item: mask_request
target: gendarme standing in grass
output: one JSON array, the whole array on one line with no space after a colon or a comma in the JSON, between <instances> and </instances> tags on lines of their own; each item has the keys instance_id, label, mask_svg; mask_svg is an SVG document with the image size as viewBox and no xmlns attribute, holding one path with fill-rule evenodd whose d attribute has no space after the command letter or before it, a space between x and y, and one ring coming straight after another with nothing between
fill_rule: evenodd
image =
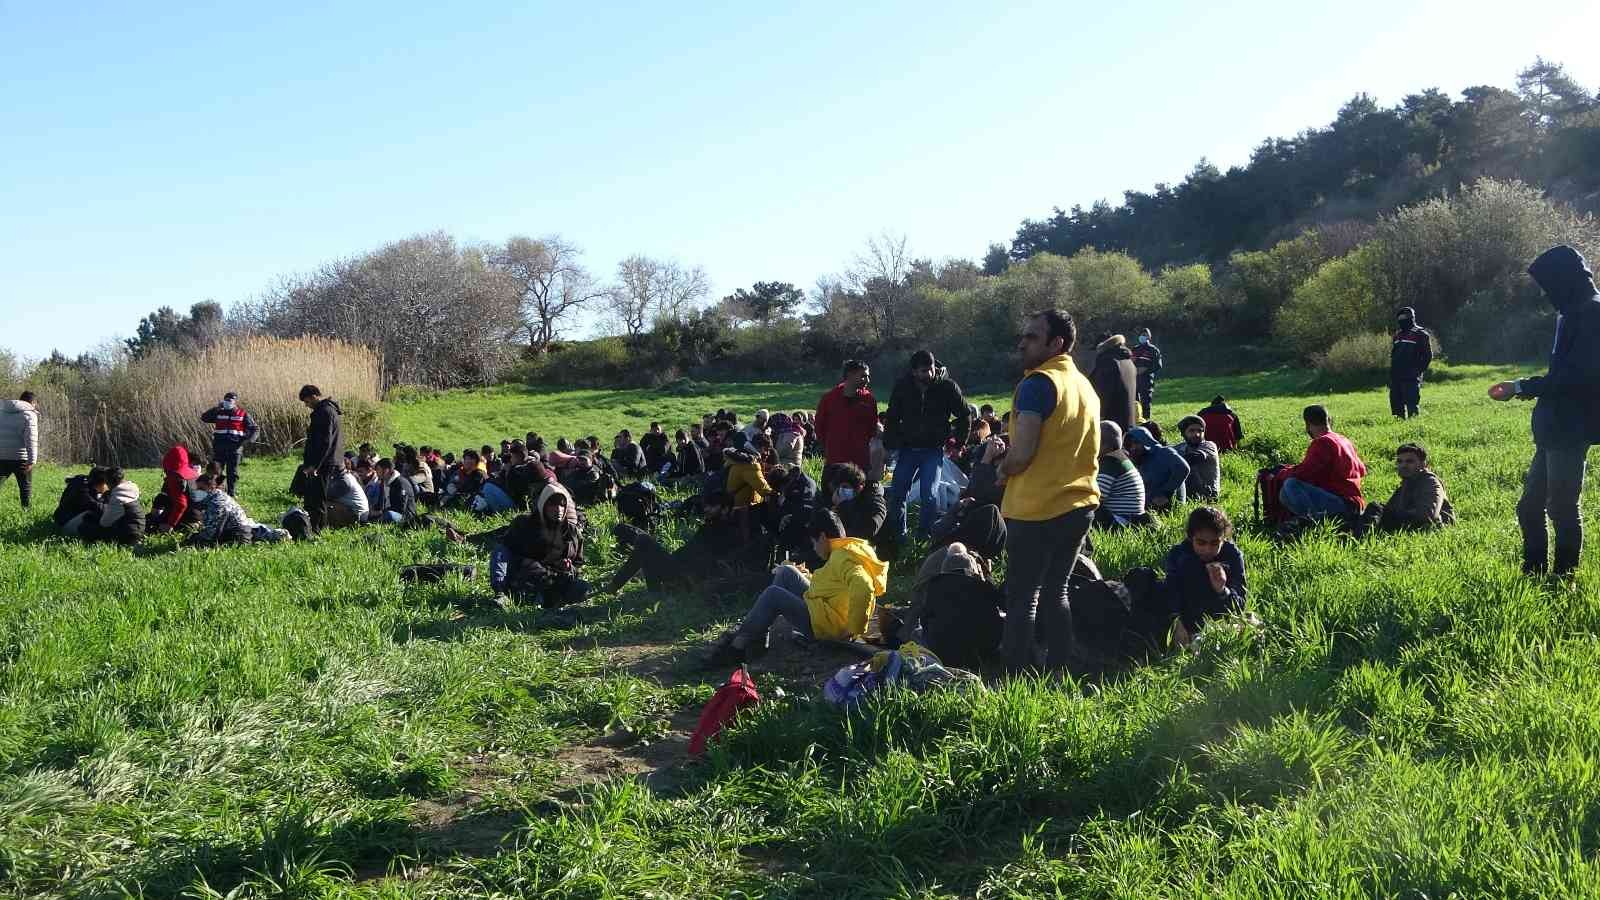
<instances>
[{"instance_id":1,"label":"gendarme standing in grass","mask_svg":"<svg viewBox=\"0 0 1600 900\"><path fill-rule=\"evenodd\" d=\"M1555 532L1554 574L1571 575L1579 565L1583 539L1580 505L1588 448L1600 440L1600 298L1584 257L1573 247L1562 245L1543 252L1527 270L1559 313L1547 375L1500 383L1490 388L1490 396L1497 400L1537 398L1531 421L1536 450L1527 473L1517 513L1523 537L1523 570L1530 574L1542 574L1550 568L1547 515Z\"/></svg>"},{"instance_id":2,"label":"gendarme standing in grass","mask_svg":"<svg viewBox=\"0 0 1600 900\"><path fill-rule=\"evenodd\" d=\"M1002 649L1007 667L1015 673L1034 666L1035 623L1041 615L1048 649L1046 668L1061 669L1072 651L1073 637L1067 584L1098 506L1099 399L1088 381L1077 369L1070 355L1077 334L1070 314L1056 309L1031 314L1017 343L1025 373L1013 396L1010 444L998 470L1005 487L1001 510L1007 525L1007 614Z\"/></svg>"}]
</instances>

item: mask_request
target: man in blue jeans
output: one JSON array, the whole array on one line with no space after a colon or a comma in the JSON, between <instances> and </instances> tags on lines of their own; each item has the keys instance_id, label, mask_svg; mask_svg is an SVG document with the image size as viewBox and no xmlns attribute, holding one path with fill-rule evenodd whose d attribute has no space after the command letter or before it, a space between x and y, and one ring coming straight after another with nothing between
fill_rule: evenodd
<instances>
[{"instance_id":1,"label":"man in blue jeans","mask_svg":"<svg viewBox=\"0 0 1600 900\"><path fill-rule=\"evenodd\" d=\"M1280 502L1295 515L1317 518L1324 515L1362 512L1365 506L1361 483L1368 470L1349 438L1332 431L1331 417L1325 406L1313 405L1302 411L1305 430L1311 442L1302 461L1291 469L1281 489Z\"/></svg>"},{"instance_id":2,"label":"man in blue jeans","mask_svg":"<svg viewBox=\"0 0 1600 900\"><path fill-rule=\"evenodd\" d=\"M1555 339L1546 375L1497 384L1489 390L1493 400L1538 399L1531 418L1535 452L1524 481L1524 491L1516 510L1523 538L1523 571L1536 576L1552 569L1546 517L1553 526L1555 539L1553 574L1571 577L1580 563L1583 537L1580 503L1589 446L1600 442L1600 296L1583 256L1565 244L1546 251L1533 262L1528 271L1558 312Z\"/></svg>"},{"instance_id":3,"label":"man in blue jeans","mask_svg":"<svg viewBox=\"0 0 1600 900\"><path fill-rule=\"evenodd\" d=\"M921 507L918 531L926 539L934 523L934 492L944 460L944 447L950 438L963 442L970 428L970 412L959 385L948 377L929 350L921 349L912 354L907 372L894 385L886 415L883 445L896 453L893 481L888 495L890 536L899 540L907 534L907 498L913 481L919 482Z\"/></svg>"}]
</instances>

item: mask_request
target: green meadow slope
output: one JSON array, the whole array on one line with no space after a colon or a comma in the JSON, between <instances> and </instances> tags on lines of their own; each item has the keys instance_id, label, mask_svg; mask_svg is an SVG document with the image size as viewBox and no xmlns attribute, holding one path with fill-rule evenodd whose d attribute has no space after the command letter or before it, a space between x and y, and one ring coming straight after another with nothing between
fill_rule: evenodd
<instances>
[{"instance_id":1,"label":"green meadow slope","mask_svg":"<svg viewBox=\"0 0 1600 900\"><path fill-rule=\"evenodd\" d=\"M756 669L766 699L700 765L683 765L683 736L723 673L696 670L691 651L741 613L750 596L740 590L657 596L639 587L580 606L576 623L531 609L482 610L487 578L405 587L396 572L413 561L483 562L482 551L427 532L349 531L306 545L181 552L161 537L134 552L55 538L47 520L65 468L42 468L33 511L20 513L10 483L0 495L0 896L501 897L1579 896L1600 894L1600 567L1593 555L1571 587L1521 579L1513 508L1528 455L1528 407L1482 399L1497 370L1456 369L1426 392L1421 421L1393 422L1382 390L1312 391L1299 371L1163 383L1156 416L1168 426L1221 391L1245 418L1245 450L1225 459L1225 508L1245 522L1256 468L1300 455L1300 407L1325 401L1374 469L1367 494L1382 499L1396 484L1387 456L1404 439L1428 445L1462 517L1454 530L1352 541L1321 534L1287 547L1242 529L1257 627L1216 628L1206 646L1097 683L1014 681L973 693L882 696L850 716L819 702L820 672L783 656ZM684 423L705 410L810 407L822 385L728 385L691 392L485 390L396 405L397 437L457 449L536 429L548 438ZM1181 532L1177 516L1156 532L1097 536L1098 560L1108 573L1155 562ZM289 460L250 460L240 493L263 521L288 508ZM587 574L598 584L617 564L606 531L614 513L597 508ZM160 485L155 471L134 473L148 495ZM888 600L907 592L903 563Z\"/></svg>"}]
</instances>

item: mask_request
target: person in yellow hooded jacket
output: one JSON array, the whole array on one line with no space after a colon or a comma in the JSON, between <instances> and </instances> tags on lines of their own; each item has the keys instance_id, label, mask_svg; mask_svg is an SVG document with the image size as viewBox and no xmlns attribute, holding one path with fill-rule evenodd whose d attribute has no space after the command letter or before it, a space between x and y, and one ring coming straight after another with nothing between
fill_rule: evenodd
<instances>
[{"instance_id":1,"label":"person in yellow hooded jacket","mask_svg":"<svg viewBox=\"0 0 1600 900\"><path fill-rule=\"evenodd\" d=\"M736 664L765 650L768 630L780 617L809 638L819 640L848 640L863 633L873 614L876 600L887 588L888 563L878 558L871 544L864 539L847 537L842 523L831 509L818 509L808 523L807 531L817 555L825 562L809 580L803 570L787 564L776 567L773 582L761 593L738 627L724 634L706 657L707 666Z\"/></svg>"}]
</instances>

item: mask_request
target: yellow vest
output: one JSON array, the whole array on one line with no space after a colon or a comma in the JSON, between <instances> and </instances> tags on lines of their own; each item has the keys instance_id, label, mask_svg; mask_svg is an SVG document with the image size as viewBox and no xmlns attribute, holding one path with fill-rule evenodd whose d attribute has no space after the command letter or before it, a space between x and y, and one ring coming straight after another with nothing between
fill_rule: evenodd
<instances>
[{"instance_id":1,"label":"yellow vest","mask_svg":"<svg viewBox=\"0 0 1600 900\"><path fill-rule=\"evenodd\" d=\"M1054 411L1042 424L1038 447L1028 468L1006 480L1001 514L1008 519L1042 522L1075 510L1099 504L1100 496L1097 481L1099 446L1099 400L1090 383L1077 369L1069 354L1060 354L1024 374L1024 379L1038 373L1048 377L1055 388L1057 401ZM1014 393L1012 409L1014 418L1019 407Z\"/></svg>"}]
</instances>

